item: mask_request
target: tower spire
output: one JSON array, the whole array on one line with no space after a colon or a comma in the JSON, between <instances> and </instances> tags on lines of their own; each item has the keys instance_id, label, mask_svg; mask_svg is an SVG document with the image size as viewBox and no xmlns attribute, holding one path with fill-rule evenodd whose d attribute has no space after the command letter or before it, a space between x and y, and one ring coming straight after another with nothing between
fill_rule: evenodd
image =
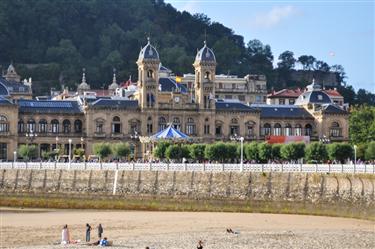
<instances>
[{"instance_id":1,"label":"tower spire","mask_svg":"<svg viewBox=\"0 0 375 249\"><path fill-rule=\"evenodd\" d=\"M83 74L82 72L82 83L86 83L86 79L85 74L86 69L84 67L82 70Z\"/></svg>"},{"instance_id":2,"label":"tower spire","mask_svg":"<svg viewBox=\"0 0 375 249\"><path fill-rule=\"evenodd\" d=\"M116 75L116 70L117 69L113 68L113 81L112 82L113 84L117 84Z\"/></svg>"}]
</instances>

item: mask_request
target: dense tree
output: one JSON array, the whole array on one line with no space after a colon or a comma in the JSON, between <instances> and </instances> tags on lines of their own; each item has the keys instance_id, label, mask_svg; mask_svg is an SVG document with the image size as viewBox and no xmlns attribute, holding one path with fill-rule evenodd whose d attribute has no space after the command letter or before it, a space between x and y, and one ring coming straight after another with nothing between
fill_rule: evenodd
<instances>
[{"instance_id":1,"label":"dense tree","mask_svg":"<svg viewBox=\"0 0 375 249\"><path fill-rule=\"evenodd\" d=\"M356 96L356 100L355 102L360 105L364 104L375 105L375 94L371 93L372 92L367 91L364 89L359 89Z\"/></svg>"},{"instance_id":2,"label":"dense tree","mask_svg":"<svg viewBox=\"0 0 375 249\"><path fill-rule=\"evenodd\" d=\"M121 159L125 158L130 155L130 147L128 143L116 143L112 145L112 150L115 157Z\"/></svg>"},{"instance_id":3,"label":"dense tree","mask_svg":"<svg viewBox=\"0 0 375 249\"><path fill-rule=\"evenodd\" d=\"M306 146L305 153L305 158L308 162L312 163L313 162L322 162L326 161L328 157L326 145L322 143L318 142L313 142Z\"/></svg>"},{"instance_id":4,"label":"dense tree","mask_svg":"<svg viewBox=\"0 0 375 249\"><path fill-rule=\"evenodd\" d=\"M361 106L352 109L349 121L349 127L350 139L353 144L367 143L375 140L375 107L365 106Z\"/></svg>"},{"instance_id":5,"label":"dense tree","mask_svg":"<svg viewBox=\"0 0 375 249\"><path fill-rule=\"evenodd\" d=\"M18 155L26 161L27 161L33 158L37 157L37 147L34 145L21 145L18 149Z\"/></svg>"},{"instance_id":6,"label":"dense tree","mask_svg":"<svg viewBox=\"0 0 375 249\"><path fill-rule=\"evenodd\" d=\"M299 57L298 58L298 62L302 65L304 70L312 70L314 67L316 61L315 57L314 57L310 55L303 55Z\"/></svg>"},{"instance_id":7,"label":"dense tree","mask_svg":"<svg viewBox=\"0 0 375 249\"><path fill-rule=\"evenodd\" d=\"M275 160L280 160L281 158L281 151L280 153L282 145L283 144L273 144L272 147L272 159Z\"/></svg>"},{"instance_id":8,"label":"dense tree","mask_svg":"<svg viewBox=\"0 0 375 249\"><path fill-rule=\"evenodd\" d=\"M291 143L287 144L284 144L281 148L280 153L282 158L286 160L292 160L294 161L304 157L304 151L305 145L302 143Z\"/></svg>"},{"instance_id":9,"label":"dense tree","mask_svg":"<svg viewBox=\"0 0 375 249\"><path fill-rule=\"evenodd\" d=\"M289 70L294 68L296 60L294 57L294 53L290 51L286 51L279 55L278 68L283 69Z\"/></svg>"},{"instance_id":10,"label":"dense tree","mask_svg":"<svg viewBox=\"0 0 375 249\"><path fill-rule=\"evenodd\" d=\"M108 157L112 153L111 146L109 143L95 143L93 146L93 151L95 155L96 155L102 160Z\"/></svg>"},{"instance_id":11,"label":"dense tree","mask_svg":"<svg viewBox=\"0 0 375 249\"><path fill-rule=\"evenodd\" d=\"M190 157L195 160L200 161L204 160L205 156L204 152L205 150L206 145L204 144L192 144L190 147Z\"/></svg>"},{"instance_id":12,"label":"dense tree","mask_svg":"<svg viewBox=\"0 0 375 249\"><path fill-rule=\"evenodd\" d=\"M326 62L318 60L317 62L316 60L315 66L316 70L322 71L324 72L328 72L330 71L330 67Z\"/></svg>"},{"instance_id":13,"label":"dense tree","mask_svg":"<svg viewBox=\"0 0 375 249\"><path fill-rule=\"evenodd\" d=\"M332 143L327 146L328 155L330 160L337 160L343 163L348 159L351 159L353 155L353 148L350 144L344 143Z\"/></svg>"},{"instance_id":14,"label":"dense tree","mask_svg":"<svg viewBox=\"0 0 375 249\"><path fill-rule=\"evenodd\" d=\"M272 156L272 146L269 144L265 142L258 144L258 155L260 162L265 163L269 161L267 160L270 160Z\"/></svg>"},{"instance_id":15,"label":"dense tree","mask_svg":"<svg viewBox=\"0 0 375 249\"><path fill-rule=\"evenodd\" d=\"M161 159L162 159L166 158L165 151L166 153L166 149L170 146L170 143L165 141L162 141L158 143L153 152L154 157Z\"/></svg>"},{"instance_id":16,"label":"dense tree","mask_svg":"<svg viewBox=\"0 0 375 249\"><path fill-rule=\"evenodd\" d=\"M225 143L219 142L217 143L211 144L206 146L205 151L205 155L206 159L213 161L216 161L223 162L229 159L228 154L227 146ZM234 154L236 154L236 151L234 151Z\"/></svg>"},{"instance_id":17,"label":"dense tree","mask_svg":"<svg viewBox=\"0 0 375 249\"><path fill-rule=\"evenodd\" d=\"M248 160L252 160L257 161L259 160L259 156L258 143L254 142L253 142L249 144L246 144L244 148L246 157Z\"/></svg>"},{"instance_id":18,"label":"dense tree","mask_svg":"<svg viewBox=\"0 0 375 249\"><path fill-rule=\"evenodd\" d=\"M375 141L373 141L369 143L365 152L365 159L368 160L375 160Z\"/></svg>"},{"instance_id":19,"label":"dense tree","mask_svg":"<svg viewBox=\"0 0 375 249\"><path fill-rule=\"evenodd\" d=\"M165 154L168 159L181 161L181 159L186 158L186 159L190 157L189 154L189 150L187 146L185 146L178 144L174 144L172 145L171 145L166 149Z\"/></svg>"}]
</instances>

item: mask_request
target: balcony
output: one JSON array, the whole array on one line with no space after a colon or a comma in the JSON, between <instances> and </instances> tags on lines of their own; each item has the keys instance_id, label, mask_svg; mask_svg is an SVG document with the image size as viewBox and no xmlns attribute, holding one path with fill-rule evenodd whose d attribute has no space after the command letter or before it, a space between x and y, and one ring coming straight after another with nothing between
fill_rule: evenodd
<instances>
[{"instance_id":1,"label":"balcony","mask_svg":"<svg viewBox=\"0 0 375 249\"><path fill-rule=\"evenodd\" d=\"M115 138L119 139L124 138L124 135L121 133L111 133L111 138Z\"/></svg>"},{"instance_id":2,"label":"balcony","mask_svg":"<svg viewBox=\"0 0 375 249\"><path fill-rule=\"evenodd\" d=\"M10 136L11 135L9 131L1 131L0 134L0 136Z\"/></svg>"},{"instance_id":3,"label":"balcony","mask_svg":"<svg viewBox=\"0 0 375 249\"><path fill-rule=\"evenodd\" d=\"M106 136L107 135L103 132L95 132L94 135L94 137L99 138L105 138Z\"/></svg>"}]
</instances>

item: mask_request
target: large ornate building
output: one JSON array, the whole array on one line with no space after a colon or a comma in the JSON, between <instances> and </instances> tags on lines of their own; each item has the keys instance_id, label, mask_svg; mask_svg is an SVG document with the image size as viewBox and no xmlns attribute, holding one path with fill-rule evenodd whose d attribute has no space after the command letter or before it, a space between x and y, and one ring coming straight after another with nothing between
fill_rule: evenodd
<instances>
[{"instance_id":1,"label":"large ornate building","mask_svg":"<svg viewBox=\"0 0 375 249\"><path fill-rule=\"evenodd\" d=\"M70 143L73 148L84 147L86 155L92 155L93 143L126 141L130 143L133 156L137 158L142 157L146 152L139 140L139 136L149 136L162 129L166 128L168 124L192 137L196 137L203 142L226 141L233 137L244 137L245 141L263 141L270 136L307 136L314 141L324 137L334 141L348 140L348 113L333 102L329 96L315 83L311 85L297 99L295 105L276 105L256 104L248 105L236 100L216 100L216 60L214 52L205 44L197 53L193 65L195 70L194 74L193 93L178 85L175 81L160 73L160 60L158 51L149 42L142 48L137 61L138 71L137 91L130 97L101 97L84 93L91 89L84 75L76 96L59 100L35 100L24 98L15 100L13 94L8 90L11 83L1 77L0 84L0 160L12 160L19 144L37 144L40 157L43 151L50 151L58 146L64 148L67 154ZM114 73L114 79L111 85L111 91L118 87Z\"/></svg>"}]
</instances>

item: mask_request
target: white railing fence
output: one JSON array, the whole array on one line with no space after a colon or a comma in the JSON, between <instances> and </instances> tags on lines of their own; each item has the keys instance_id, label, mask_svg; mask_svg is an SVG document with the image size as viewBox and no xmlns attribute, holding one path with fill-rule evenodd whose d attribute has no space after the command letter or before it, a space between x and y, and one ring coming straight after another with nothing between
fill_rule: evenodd
<instances>
[{"instance_id":1,"label":"white railing fence","mask_svg":"<svg viewBox=\"0 0 375 249\"><path fill-rule=\"evenodd\" d=\"M0 169L34 169L38 170L45 169L60 170L58 169L73 170L117 170L140 171L192 171L215 172L240 172L241 170L244 172L300 172L311 173L315 172L320 173L362 173L375 174L375 164L243 164L243 168L240 164L201 163L120 163L94 163L90 162L84 163L39 162L0 162Z\"/></svg>"}]
</instances>

